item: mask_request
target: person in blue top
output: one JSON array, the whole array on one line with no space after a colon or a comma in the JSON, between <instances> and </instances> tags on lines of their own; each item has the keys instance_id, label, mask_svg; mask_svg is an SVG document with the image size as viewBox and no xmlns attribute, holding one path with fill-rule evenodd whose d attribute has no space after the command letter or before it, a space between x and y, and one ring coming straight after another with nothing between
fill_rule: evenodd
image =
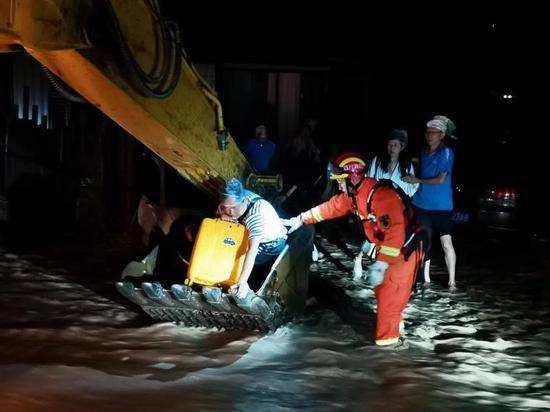
<instances>
[{"instance_id":1,"label":"person in blue top","mask_svg":"<svg viewBox=\"0 0 550 412\"><path fill-rule=\"evenodd\" d=\"M255 130L255 138L248 141L243 147L243 153L254 169L258 172L266 172L271 170L272 168L276 150L276 145L268 138L267 129L265 125L258 125Z\"/></svg>"},{"instance_id":2,"label":"person in blue top","mask_svg":"<svg viewBox=\"0 0 550 412\"><path fill-rule=\"evenodd\" d=\"M413 197L412 202L416 212L419 224L427 231L430 239L434 233L439 236L445 257L445 261L449 277L448 286L455 289L455 278L456 256L451 236L452 228L453 199L452 180L452 172L454 160L454 152L442 142L446 134L450 136L455 127L453 122L445 116L436 116L428 122L425 134L427 146L422 152L420 158L420 177L407 176L402 179L407 183L420 183L420 187ZM424 271L424 283L430 283L430 241L426 248Z\"/></svg>"}]
</instances>

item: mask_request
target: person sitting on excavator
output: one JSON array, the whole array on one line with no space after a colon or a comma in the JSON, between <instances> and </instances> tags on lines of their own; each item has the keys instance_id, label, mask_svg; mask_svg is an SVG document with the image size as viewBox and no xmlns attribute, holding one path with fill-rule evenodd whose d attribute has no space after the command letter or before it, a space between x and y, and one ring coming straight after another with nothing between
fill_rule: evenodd
<instances>
[{"instance_id":1,"label":"person sitting on excavator","mask_svg":"<svg viewBox=\"0 0 550 412\"><path fill-rule=\"evenodd\" d=\"M248 232L249 244L238 283L232 288L238 298L245 298L251 288L257 290L263 284L263 279L256 279L255 275L251 278L252 271L255 265L263 265L276 258L283 250L286 244L287 232L273 206L254 192L246 190L238 179L233 178L227 183L218 208L218 214L221 219L241 223L246 227Z\"/></svg>"},{"instance_id":2,"label":"person sitting on excavator","mask_svg":"<svg viewBox=\"0 0 550 412\"><path fill-rule=\"evenodd\" d=\"M341 155L335 160L330 178L337 181L339 188L343 193L334 196L326 202L283 222L288 227L290 233L304 224L314 224L325 220L337 218L352 213L358 218L368 242L373 245L374 262L366 267L367 281L374 287L377 304L377 319L375 342L378 347L399 349L405 346L400 338L400 331L403 327L402 314L409 300L417 271L422 261L422 242L414 238L416 233L409 234L413 218L409 214L413 209L394 186L389 182L379 182L374 179L365 177L366 164L359 154L349 152Z\"/></svg>"}]
</instances>

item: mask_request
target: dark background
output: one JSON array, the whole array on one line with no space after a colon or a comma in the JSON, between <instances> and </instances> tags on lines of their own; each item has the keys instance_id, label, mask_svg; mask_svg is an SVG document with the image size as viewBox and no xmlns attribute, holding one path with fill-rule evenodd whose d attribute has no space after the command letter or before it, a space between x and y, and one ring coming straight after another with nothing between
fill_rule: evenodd
<instances>
[{"instance_id":1,"label":"dark background","mask_svg":"<svg viewBox=\"0 0 550 412\"><path fill-rule=\"evenodd\" d=\"M456 123L458 140L445 142L455 150L456 160L453 178L464 190L454 198L459 208L473 208L478 191L488 184L517 189L529 230L547 230L545 195L548 141L548 74L547 51L548 25L541 11L527 6L511 8L496 4L491 7L405 7L392 3L379 10L364 4L310 5L304 10L294 4L218 5L193 9L179 2L164 0L160 2L166 19L178 22L183 43L191 61L209 69L224 109L225 121L238 145L251 138L256 124L267 123L272 138L282 150L302 123L312 117L320 122L315 138L326 160L339 151L354 149L368 156L384 148L386 134L394 128L407 128L410 138L409 155L416 156L422 146L425 123L432 115L445 114ZM140 192L142 145L89 105L68 104L57 96L52 107L57 112L52 129L47 130L31 121L18 119L12 103L11 84L13 55L0 55L0 95L2 150L0 205L36 232L36 227L50 224L51 230L38 230L48 237L60 228L77 224L79 232L120 231L135 225L135 208ZM292 121L287 121L285 101L274 99L270 84L279 84L287 73L299 76L299 96Z\"/></svg>"},{"instance_id":2,"label":"dark background","mask_svg":"<svg viewBox=\"0 0 550 412\"><path fill-rule=\"evenodd\" d=\"M318 8L305 11L284 10L282 6L275 10L244 9L242 14L235 10L217 10L215 14L204 16L211 30L206 30L201 19L192 19L187 11L179 11L175 2L164 2L166 14L179 22L185 46L194 61L221 64L234 63L264 65L281 65L329 68L328 103L324 113L333 129L351 141L364 139L369 135L382 133L395 126L406 126L414 132L421 132L426 118L435 113L448 113L459 126L463 136L483 140L480 136L500 136L506 133L517 137L520 120L532 115L531 106L545 97L541 82L547 77L544 50L546 26L538 23L537 10L522 10L500 7L484 12L477 8L469 10L419 9L403 9L396 5L392 11L365 10L359 6ZM516 97L511 104L502 100L503 93L511 93ZM356 115L352 123L350 116Z\"/></svg>"},{"instance_id":3,"label":"dark background","mask_svg":"<svg viewBox=\"0 0 550 412\"><path fill-rule=\"evenodd\" d=\"M483 187L489 185L514 189L519 193L523 215L539 216L544 214L545 180L549 134L547 125L548 65L544 52L547 48L548 25L539 9L528 6L507 7L499 3L473 7L426 7L391 4L378 9L358 4L353 5L311 6L304 11L282 5L276 8L244 7L239 11L228 7L206 15L210 30L202 31L202 21L190 18L189 12L180 10L173 2L163 2L167 15L179 22L186 48L193 60L218 64L219 91L226 108L227 122L236 132L236 140L250 138L254 125L267 119L261 112L250 112L247 121L231 115L234 104L224 93L223 81L228 63L269 67L286 66L302 67L303 78L311 77L310 69L317 67L325 77L310 89L302 85L302 99L306 100L320 84L325 88L322 103L301 113L301 121L314 116L321 121L316 143L328 154L348 149L358 150L368 156L383 148L385 135L394 128L407 128L410 138L409 155L416 156L424 141L423 132L426 121L435 114L446 114L456 123L458 141L446 141L456 152L454 180L464 191L454 199L459 207L471 208ZM536 228L549 227L544 218L535 223ZM283 145L284 138L275 134L274 139ZM531 217L528 224L534 229ZM513 99L504 99L510 93Z\"/></svg>"}]
</instances>

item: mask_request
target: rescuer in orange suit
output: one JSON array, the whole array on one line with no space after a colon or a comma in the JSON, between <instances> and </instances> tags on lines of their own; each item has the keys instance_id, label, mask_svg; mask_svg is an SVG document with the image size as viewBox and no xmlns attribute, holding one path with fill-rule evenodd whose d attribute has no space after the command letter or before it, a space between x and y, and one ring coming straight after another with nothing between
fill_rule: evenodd
<instances>
[{"instance_id":1,"label":"rescuer in orange suit","mask_svg":"<svg viewBox=\"0 0 550 412\"><path fill-rule=\"evenodd\" d=\"M412 252L404 247L406 240L406 230L409 223L405 213L407 205L398 192L391 186L379 184L377 180L365 177L366 165L359 155L352 153L344 153L335 160L331 179L337 180L340 189L343 193L333 196L330 200L283 222L289 229L289 234L304 224L312 224L353 213L359 218L368 242L373 245L375 261L366 268L367 281L374 287L377 304L377 321L375 341L380 347L397 349L404 346L400 336L400 326L402 329L402 313L409 300L415 277L423 255L422 244L417 242Z\"/></svg>"}]
</instances>

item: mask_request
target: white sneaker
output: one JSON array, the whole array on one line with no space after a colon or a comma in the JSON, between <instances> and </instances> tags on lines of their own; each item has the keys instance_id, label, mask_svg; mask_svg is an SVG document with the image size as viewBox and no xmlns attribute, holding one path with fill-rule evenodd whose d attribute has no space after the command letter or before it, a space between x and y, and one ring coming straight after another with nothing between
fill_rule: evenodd
<instances>
[{"instance_id":1,"label":"white sneaker","mask_svg":"<svg viewBox=\"0 0 550 412\"><path fill-rule=\"evenodd\" d=\"M385 350L392 350L396 351L408 349L409 347L409 343L408 345L407 341L400 337L398 341L395 343L387 345L376 345L374 346L378 349Z\"/></svg>"}]
</instances>

